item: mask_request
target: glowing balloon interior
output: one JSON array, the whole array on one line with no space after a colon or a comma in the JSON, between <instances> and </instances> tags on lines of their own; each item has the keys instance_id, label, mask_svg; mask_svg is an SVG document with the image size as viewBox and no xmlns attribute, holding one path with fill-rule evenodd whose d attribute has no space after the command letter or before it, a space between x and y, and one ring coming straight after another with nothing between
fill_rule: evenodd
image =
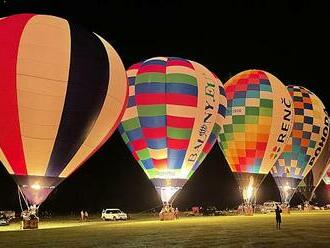
<instances>
[{"instance_id":1,"label":"glowing balloon interior","mask_svg":"<svg viewBox=\"0 0 330 248\"><path fill-rule=\"evenodd\" d=\"M0 158L7 170L12 176L31 205L38 205L42 203L56 186L73 172L106 141L118 125L125 108L127 100L128 87L124 67L117 53L106 41L94 33L90 33L63 19L52 16L28 14L20 14L0 19L0 113L2 117L0 121Z\"/></svg>"},{"instance_id":2,"label":"glowing balloon interior","mask_svg":"<svg viewBox=\"0 0 330 248\"><path fill-rule=\"evenodd\" d=\"M253 185L254 196L262 181L269 171L281 153L291 131L292 127L293 106L291 98L285 86L275 77L267 72L259 70L249 70L240 73L231 78L225 85L225 90L228 103L224 125L223 129L219 136L219 144L233 173L238 181L241 192L246 195L245 200L251 201L252 193L251 182Z\"/></svg>"},{"instance_id":3,"label":"glowing balloon interior","mask_svg":"<svg viewBox=\"0 0 330 248\"><path fill-rule=\"evenodd\" d=\"M290 85L287 88L292 98L294 107L295 114L293 120L293 128L290 137L287 142L282 153L276 162L271 172L279 189L281 194L282 202L288 205L300 182L311 169L317 160L323 149L327 140L329 125L328 117L323 104L317 96L305 88L303 87Z\"/></svg>"},{"instance_id":4,"label":"glowing balloon interior","mask_svg":"<svg viewBox=\"0 0 330 248\"><path fill-rule=\"evenodd\" d=\"M199 166L216 141L217 136L222 127L226 106L226 100L222 84L214 75L203 66L195 62L179 58L156 57L131 66L127 72L129 84L129 97L128 106L119 128L122 138L148 177L153 183L163 202L169 202L174 194L179 191Z\"/></svg>"}]
</instances>

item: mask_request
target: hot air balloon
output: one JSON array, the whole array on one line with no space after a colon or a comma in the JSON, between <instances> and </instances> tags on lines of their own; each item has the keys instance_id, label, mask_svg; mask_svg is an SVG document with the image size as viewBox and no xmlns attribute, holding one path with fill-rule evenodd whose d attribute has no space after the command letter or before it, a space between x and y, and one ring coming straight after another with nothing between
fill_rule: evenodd
<instances>
[{"instance_id":1,"label":"hot air balloon","mask_svg":"<svg viewBox=\"0 0 330 248\"><path fill-rule=\"evenodd\" d=\"M326 185L328 191L330 192L330 168L326 173L323 178L323 180Z\"/></svg>"},{"instance_id":2,"label":"hot air balloon","mask_svg":"<svg viewBox=\"0 0 330 248\"><path fill-rule=\"evenodd\" d=\"M299 184L297 190L303 197L306 202L310 202L315 195L315 191L319 185L326 174L330 167L330 135L328 134L327 142L326 142L324 147L312 168Z\"/></svg>"},{"instance_id":3,"label":"hot air balloon","mask_svg":"<svg viewBox=\"0 0 330 248\"><path fill-rule=\"evenodd\" d=\"M124 67L117 53L106 41L96 34L85 31L69 21L53 16L29 14L20 14L7 17L0 20L0 149L0 158L9 173L15 180L28 205L40 205L58 184L71 174L107 140L116 128L120 121L127 103L128 89L127 80Z\"/></svg>"},{"instance_id":4,"label":"hot air balloon","mask_svg":"<svg viewBox=\"0 0 330 248\"><path fill-rule=\"evenodd\" d=\"M324 106L320 99L314 94L305 88L300 86L295 86L289 85L287 88L292 98L294 109L293 128L289 139L285 146L283 151L271 171L271 173L279 189L281 195L282 203L288 205L300 182L311 169L317 160L322 151L327 139L329 126L328 116Z\"/></svg>"},{"instance_id":5,"label":"hot air balloon","mask_svg":"<svg viewBox=\"0 0 330 248\"><path fill-rule=\"evenodd\" d=\"M155 57L136 64L130 67L127 72L129 84L129 96L128 105L119 127L119 132L132 154L154 185L164 203L170 203L174 200L173 195L179 191L196 170L212 147L216 140L217 134L221 130L226 108L226 100L222 83L205 67L193 61L174 57Z\"/></svg>"},{"instance_id":6,"label":"hot air balloon","mask_svg":"<svg viewBox=\"0 0 330 248\"><path fill-rule=\"evenodd\" d=\"M244 203L251 204L262 181L268 173L281 153L292 129L293 109L292 100L286 88L276 77L269 73L261 70L248 70L240 73L231 78L225 85L225 90L228 103L225 121L223 127L223 131L219 136L219 144L234 175L239 185L239 189L243 197Z\"/></svg>"}]
</instances>

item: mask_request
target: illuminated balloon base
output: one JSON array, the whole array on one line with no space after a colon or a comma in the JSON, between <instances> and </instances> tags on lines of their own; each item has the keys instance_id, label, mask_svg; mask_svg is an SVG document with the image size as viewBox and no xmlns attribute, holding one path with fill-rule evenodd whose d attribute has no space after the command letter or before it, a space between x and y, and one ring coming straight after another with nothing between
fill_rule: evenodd
<instances>
[{"instance_id":1,"label":"illuminated balloon base","mask_svg":"<svg viewBox=\"0 0 330 248\"><path fill-rule=\"evenodd\" d=\"M247 173L241 173L235 172L234 174L237 181L239 185L239 189L242 195L244 203L249 205L253 203L256 199L256 195L260 185L265 177L266 176L265 174Z\"/></svg>"},{"instance_id":2,"label":"illuminated balloon base","mask_svg":"<svg viewBox=\"0 0 330 248\"><path fill-rule=\"evenodd\" d=\"M187 180L185 179L162 179L159 178L155 179L151 179L151 180L154 185L156 190L160 196L162 201L164 205L168 204L172 204L175 198L176 194L180 191Z\"/></svg>"},{"instance_id":3,"label":"illuminated balloon base","mask_svg":"<svg viewBox=\"0 0 330 248\"><path fill-rule=\"evenodd\" d=\"M314 185L313 174L311 170L310 173L307 174L299 184L297 188L297 190L301 195L303 197L304 201L310 202L312 200L314 193L314 189L315 189Z\"/></svg>"},{"instance_id":4,"label":"illuminated balloon base","mask_svg":"<svg viewBox=\"0 0 330 248\"><path fill-rule=\"evenodd\" d=\"M170 203L172 198L181 188L180 187L176 187L166 186L164 187L157 188L155 189L159 192L162 202L165 203Z\"/></svg>"},{"instance_id":5,"label":"illuminated balloon base","mask_svg":"<svg viewBox=\"0 0 330 248\"><path fill-rule=\"evenodd\" d=\"M60 183L65 179L63 178L54 177L24 176L14 176L14 178L18 186L26 201L26 203L29 207L34 205L38 206L43 202L44 202L49 195L59 183Z\"/></svg>"},{"instance_id":6,"label":"illuminated balloon base","mask_svg":"<svg viewBox=\"0 0 330 248\"><path fill-rule=\"evenodd\" d=\"M280 192L281 197L281 201L284 206L289 206L291 200L301 180L302 179L297 178L287 177L286 176L276 177L273 176L274 179L277 185Z\"/></svg>"}]
</instances>

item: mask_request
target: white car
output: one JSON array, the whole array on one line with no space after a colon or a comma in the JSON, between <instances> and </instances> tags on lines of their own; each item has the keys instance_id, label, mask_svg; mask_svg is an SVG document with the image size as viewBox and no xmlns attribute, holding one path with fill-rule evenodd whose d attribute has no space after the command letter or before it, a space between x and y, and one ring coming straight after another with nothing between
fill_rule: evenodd
<instances>
[{"instance_id":1,"label":"white car","mask_svg":"<svg viewBox=\"0 0 330 248\"><path fill-rule=\"evenodd\" d=\"M114 220L112 221L121 220L127 220L128 218L127 214L123 212L119 209L104 209L102 212L102 216L100 217L104 220Z\"/></svg>"}]
</instances>

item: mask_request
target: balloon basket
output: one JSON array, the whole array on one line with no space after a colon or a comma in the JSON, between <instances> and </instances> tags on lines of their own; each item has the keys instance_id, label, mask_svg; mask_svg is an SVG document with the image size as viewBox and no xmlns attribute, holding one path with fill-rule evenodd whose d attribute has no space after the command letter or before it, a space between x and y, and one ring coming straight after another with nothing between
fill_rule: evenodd
<instances>
[{"instance_id":1,"label":"balloon basket","mask_svg":"<svg viewBox=\"0 0 330 248\"><path fill-rule=\"evenodd\" d=\"M309 212L312 211L312 206L310 205L306 206L304 206L304 210L305 212Z\"/></svg>"},{"instance_id":2,"label":"balloon basket","mask_svg":"<svg viewBox=\"0 0 330 248\"><path fill-rule=\"evenodd\" d=\"M164 221L175 220L176 218L175 213L173 212L161 212L160 211L159 216L160 221Z\"/></svg>"},{"instance_id":3,"label":"balloon basket","mask_svg":"<svg viewBox=\"0 0 330 248\"><path fill-rule=\"evenodd\" d=\"M244 210L244 215L247 216L253 216L253 207L245 207Z\"/></svg>"},{"instance_id":4,"label":"balloon basket","mask_svg":"<svg viewBox=\"0 0 330 248\"><path fill-rule=\"evenodd\" d=\"M38 229L39 219L37 218L33 219L26 219L22 220L21 227L23 229Z\"/></svg>"}]
</instances>

